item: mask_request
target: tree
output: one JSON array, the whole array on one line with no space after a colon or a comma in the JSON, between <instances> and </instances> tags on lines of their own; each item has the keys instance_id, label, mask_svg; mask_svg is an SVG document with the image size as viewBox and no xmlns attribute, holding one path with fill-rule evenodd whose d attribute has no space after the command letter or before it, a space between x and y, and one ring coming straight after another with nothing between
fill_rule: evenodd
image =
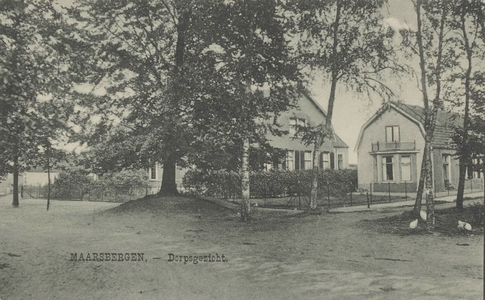
<instances>
[{"instance_id":1,"label":"tree","mask_svg":"<svg viewBox=\"0 0 485 300\"><path fill-rule=\"evenodd\" d=\"M164 169L160 195L177 195L175 180L176 163L182 163L192 137L187 115L192 103L190 79L197 70L199 55L205 44L204 39L205 31L209 31L204 22L214 3L210 1L172 1L168 0L156 1L145 0L136 2L126 1L92 1L86 0L70 10L73 22L77 22L79 30L87 36L83 42L93 57L88 66L91 73L84 77L92 91L85 96L84 106L95 107L94 116L92 111L84 111L87 125L92 124L92 132L86 125L89 145L100 148L115 148L123 144L124 140L117 139L121 132L133 150L125 153L137 156L125 160L126 163L118 167L127 167L134 159L147 167L148 162L161 162ZM98 141L107 141L98 146L94 146Z\"/></svg>"},{"instance_id":2,"label":"tree","mask_svg":"<svg viewBox=\"0 0 485 300\"><path fill-rule=\"evenodd\" d=\"M274 123L279 113L286 110L296 101L298 93L301 89L301 78L294 55L294 50L288 35L290 23L284 5L277 1L220 1L214 8L211 20L215 27L209 39L212 43L202 53L206 56L202 59L208 63L204 77L200 79L199 89L191 119L194 130L203 133L204 140L216 140L226 148L235 147L239 155L238 164L241 174L243 200L241 204L241 219L246 222L250 217L249 180L249 156L251 144L256 143L263 146L267 132L275 129Z\"/></svg>"},{"instance_id":3,"label":"tree","mask_svg":"<svg viewBox=\"0 0 485 300\"><path fill-rule=\"evenodd\" d=\"M296 23L296 30L295 34L299 39L299 49L303 63L313 69L321 71L330 84L327 114L325 124L316 124L304 129L303 140L308 144L314 144L314 173L312 183L310 209L317 209L318 172L320 156L319 150L323 143L333 137L332 121L338 83L344 84L346 88L359 93L365 93L370 99L374 93L385 99L395 96L393 92L386 84L384 79L386 75L397 75L404 71L404 67L400 66L395 57L392 39L394 32L390 27L386 28L383 26L381 10L386 1L375 0L371 1L365 0L353 1L341 0L331 1L297 1L293 4Z\"/></svg>"},{"instance_id":4,"label":"tree","mask_svg":"<svg viewBox=\"0 0 485 300\"><path fill-rule=\"evenodd\" d=\"M59 123L65 122L68 115L70 104L63 99L53 96L62 94L67 92L69 88L69 77L67 71L69 67L69 47L66 43L62 43L69 29L63 22L62 15L62 8L49 2L2 0L0 4L0 42L3 50L0 55L0 72L2 79L0 83L0 132L2 136L0 143L0 154L3 162L0 166L4 168L0 173L12 172L14 180L13 207L19 206L18 189L18 181L19 173L27 166L27 162L34 160L38 156L40 137L45 136L55 139ZM46 112L54 109L61 118L54 120L47 119Z\"/></svg>"},{"instance_id":5,"label":"tree","mask_svg":"<svg viewBox=\"0 0 485 300\"><path fill-rule=\"evenodd\" d=\"M420 88L423 96L423 100L425 119L424 123L425 137L425 145L416 200L414 208L414 212L418 217L421 210L421 204L424 185L426 186L427 222L428 229L433 228L435 223L434 210L432 167L431 154L432 156L432 144L437 115L439 110L443 109L442 88L443 78L446 71L450 69L455 62L452 51L447 51L447 31L446 22L450 12L450 6L448 1L426 1L418 0L414 2L417 20L417 29L414 33L412 30L402 30L401 33L403 37L403 45L411 50L411 55L417 55L419 62L419 70ZM429 96L432 87L434 90L434 97Z\"/></svg>"},{"instance_id":6,"label":"tree","mask_svg":"<svg viewBox=\"0 0 485 300\"><path fill-rule=\"evenodd\" d=\"M463 208L465 181L467 167L471 165L471 158L478 153L476 148L477 138L476 131L480 132L480 122L476 114L473 121L471 117L471 106L475 106L475 113L481 110L475 105L480 102L481 95L480 86L477 82L481 80L483 73L478 70L480 66L483 67L484 59L485 42L483 17L485 5L482 1L461 0L456 2L451 13L453 17L450 26L456 33L456 38L453 40L457 50L458 59L464 57L464 61L457 65L457 69L451 77L454 80L460 79L462 85L457 89L453 89L450 93L453 98L451 99L454 106L464 106L463 122L463 126L455 129L455 133L454 140L457 145L460 164L456 206L461 209ZM468 135L470 130L472 135Z\"/></svg>"}]
</instances>

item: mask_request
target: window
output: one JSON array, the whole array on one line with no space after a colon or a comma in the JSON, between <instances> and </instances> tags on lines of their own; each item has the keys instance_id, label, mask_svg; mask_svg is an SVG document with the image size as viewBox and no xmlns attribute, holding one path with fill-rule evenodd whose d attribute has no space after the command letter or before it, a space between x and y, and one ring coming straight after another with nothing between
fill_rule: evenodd
<instances>
[{"instance_id":1,"label":"window","mask_svg":"<svg viewBox=\"0 0 485 300\"><path fill-rule=\"evenodd\" d=\"M305 151L304 154L304 169L308 170L311 169L312 169L312 152L310 151Z\"/></svg>"},{"instance_id":2,"label":"window","mask_svg":"<svg viewBox=\"0 0 485 300\"><path fill-rule=\"evenodd\" d=\"M271 170L273 169L273 165L270 163L264 163L263 166L264 170L267 171Z\"/></svg>"},{"instance_id":3,"label":"window","mask_svg":"<svg viewBox=\"0 0 485 300\"><path fill-rule=\"evenodd\" d=\"M321 162L322 160L321 167L323 169L329 169L330 167L330 154L328 153L322 153Z\"/></svg>"},{"instance_id":4,"label":"window","mask_svg":"<svg viewBox=\"0 0 485 300\"><path fill-rule=\"evenodd\" d=\"M443 176L445 187L447 187L449 183L450 177L450 155L448 154L442 154L443 175Z\"/></svg>"},{"instance_id":5,"label":"window","mask_svg":"<svg viewBox=\"0 0 485 300\"><path fill-rule=\"evenodd\" d=\"M296 131L297 119L293 118L290 118L289 129L289 134L290 136L294 136L296 135Z\"/></svg>"},{"instance_id":6,"label":"window","mask_svg":"<svg viewBox=\"0 0 485 300\"><path fill-rule=\"evenodd\" d=\"M156 163L154 163L149 169L150 179L152 180L156 180L157 178L157 174Z\"/></svg>"},{"instance_id":7,"label":"window","mask_svg":"<svg viewBox=\"0 0 485 300\"><path fill-rule=\"evenodd\" d=\"M301 127L306 127L307 125L306 120L301 118L290 118L289 127L289 135L292 136L297 136L298 138L298 128Z\"/></svg>"},{"instance_id":8,"label":"window","mask_svg":"<svg viewBox=\"0 0 485 300\"><path fill-rule=\"evenodd\" d=\"M338 169L341 170L343 169L343 154L338 154Z\"/></svg>"},{"instance_id":9,"label":"window","mask_svg":"<svg viewBox=\"0 0 485 300\"><path fill-rule=\"evenodd\" d=\"M392 181L394 180L393 167L393 157L391 156L387 156L382 158L383 174L383 181Z\"/></svg>"},{"instance_id":10,"label":"window","mask_svg":"<svg viewBox=\"0 0 485 300\"><path fill-rule=\"evenodd\" d=\"M373 172L374 178L374 182L377 183L378 181L378 160L377 156L374 156L374 174Z\"/></svg>"},{"instance_id":11,"label":"window","mask_svg":"<svg viewBox=\"0 0 485 300\"><path fill-rule=\"evenodd\" d=\"M401 181L411 181L411 157L409 156L401 156Z\"/></svg>"},{"instance_id":12,"label":"window","mask_svg":"<svg viewBox=\"0 0 485 300\"><path fill-rule=\"evenodd\" d=\"M479 170L480 170L480 159L476 159L474 160L475 162L475 173L474 171L475 178L481 178L481 174Z\"/></svg>"},{"instance_id":13,"label":"window","mask_svg":"<svg viewBox=\"0 0 485 300\"><path fill-rule=\"evenodd\" d=\"M468 177L469 179L476 178L481 178L481 175L479 171L478 172L479 168L480 160L478 159L472 159L472 163L468 166Z\"/></svg>"},{"instance_id":14,"label":"window","mask_svg":"<svg viewBox=\"0 0 485 300\"><path fill-rule=\"evenodd\" d=\"M286 156L286 169L289 170L294 170L294 152L292 151L287 151Z\"/></svg>"},{"instance_id":15,"label":"window","mask_svg":"<svg viewBox=\"0 0 485 300\"><path fill-rule=\"evenodd\" d=\"M386 142L396 142L400 140L400 137L399 126L386 126Z\"/></svg>"}]
</instances>

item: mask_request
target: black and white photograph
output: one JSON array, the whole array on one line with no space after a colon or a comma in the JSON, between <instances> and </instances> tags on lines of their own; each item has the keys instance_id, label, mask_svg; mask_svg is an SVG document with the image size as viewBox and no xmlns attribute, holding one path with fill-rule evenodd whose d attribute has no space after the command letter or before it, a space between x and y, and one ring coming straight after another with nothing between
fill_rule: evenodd
<instances>
[{"instance_id":1,"label":"black and white photograph","mask_svg":"<svg viewBox=\"0 0 485 300\"><path fill-rule=\"evenodd\" d=\"M0 300L55 299L141 300L146 299L403 299L484 299L485 99L485 0L0 0Z\"/></svg>"}]
</instances>

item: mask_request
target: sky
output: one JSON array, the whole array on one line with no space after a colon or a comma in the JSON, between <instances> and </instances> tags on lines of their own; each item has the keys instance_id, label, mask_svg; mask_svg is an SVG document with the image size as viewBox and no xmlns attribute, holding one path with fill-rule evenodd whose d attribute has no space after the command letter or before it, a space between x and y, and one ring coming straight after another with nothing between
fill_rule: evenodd
<instances>
[{"instance_id":1,"label":"sky","mask_svg":"<svg viewBox=\"0 0 485 300\"><path fill-rule=\"evenodd\" d=\"M357 154L354 150L361 127L382 105L382 98L376 96L370 99L366 96L346 91L344 83L340 83L337 87L337 91L332 122L336 133L346 142L349 147L349 164L357 164ZM403 27L416 28L416 16L413 4L411 0L389 0L389 5L382 11L385 20L388 25L397 30ZM409 81L399 82L401 86L399 89L397 82L388 81L389 86L393 86L393 91L402 102L410 104L423 106L421 91L417 88L416 81L410 78ZM317 78L309 88L315 100L326 109L328 105L328 100L330 92L330 86Z\"/></svg>"}]
</instances>

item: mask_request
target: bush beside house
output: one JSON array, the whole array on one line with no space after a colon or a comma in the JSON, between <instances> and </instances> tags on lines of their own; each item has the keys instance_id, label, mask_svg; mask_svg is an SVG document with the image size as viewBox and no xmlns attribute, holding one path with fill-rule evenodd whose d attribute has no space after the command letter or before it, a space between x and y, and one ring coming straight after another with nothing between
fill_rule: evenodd
<instances>
[{"instance_id":1,"label":"bush beside house","mask_svg":"<svg viewBox=\"0 0 485 300\"><path fill-rule=\"evenodd\" d=\"M296 195L308 196L310 192L313 170L290 171L274 170L253 172L250 175L250 192L252 198L273 198ZM216 171L207 171L194 169L188 171L183 179L183 184L187 192L191 194L203 195L220 198L235 198L240 197L241 186L240 185L241 180L239 173L231 171L220 170ZM319 194L324 195L330 193L331 196L340 197L346 194L357 190L357 171L349 169L339 170L318 170L319 174Z\"/></svg>"}]
</instances>

